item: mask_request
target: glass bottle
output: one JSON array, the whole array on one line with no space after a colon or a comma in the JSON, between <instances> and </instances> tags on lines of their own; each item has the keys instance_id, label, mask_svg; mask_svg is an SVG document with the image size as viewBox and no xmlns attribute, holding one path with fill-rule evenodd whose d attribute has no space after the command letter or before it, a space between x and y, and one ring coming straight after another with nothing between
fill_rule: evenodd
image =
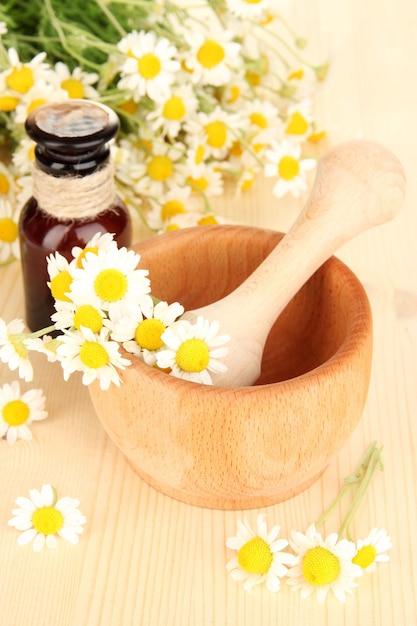
<instances>
[{"instance_id":1,"label":"glass bottle","mask_svg":"<svg viewBox=\"0 0 417 626\"><path fill-rule=\"evenodd\" d=\"M95 233L112 233L119 246L128 246L131 242L132 225L128 209L115 192L113 171L108 143L116 134L119 128L119 119L112 109L91 101L78 99L43 105L32 112L25 122L26 133L36 142L33 176L33 195L23 207L19 222L20 247L27 326L34 332L51 324L50 316L54 312L53 299L48 286L47 256L56 251L60 252L69 262L72 258L71 251L74 246L84 247Z\"/></svg>"}]
</instances>

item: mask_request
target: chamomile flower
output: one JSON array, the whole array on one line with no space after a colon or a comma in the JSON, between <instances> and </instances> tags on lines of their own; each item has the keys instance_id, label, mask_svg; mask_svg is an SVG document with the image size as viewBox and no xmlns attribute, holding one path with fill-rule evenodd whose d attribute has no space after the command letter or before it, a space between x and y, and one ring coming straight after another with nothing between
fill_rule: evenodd
<instances>
[{"instance_id":1,"label":"chamomile flower","mask_svg":"<svg viewBox=\"0 0 417 626\"><path fill-rule=\"evenodd\" d=\"M38 338L29 337L24 340L24 344L29 351L34 351L43 354L47 357L48 362L55 362L57 359L56 349L60 342L59 339L55 339L49 335L45 335L42 337L36 337Z\"/></svg>"},{"instance_id":2,"label":"chamomile flower","mask_svg":"<svg viewBox=\"0 0 417 626\"><path fill-rule=\"evenodd\" d=\"M73 302L55 301L55 307L56 311L51 315L51 319L57 330L69 329L71 328L79 330L83 327L91 329L95 333L99 333L103 327L103 321L105 317L105 313L99 308L92 306L88 301L76 304Z\"/></svg>"},{"instance_id":3,"label":"chamomile flower","mask_svg":"<svg viewBox=\"0 0 417 626\"><path fill-rule=\"evenodd\" d=\"M28 138L22 138L13 154L12 160L15 168L20 176L29 176L32 171L32 167L35 160L35 149L36 145L34 141ZM32 178L30 175L30 187L32 191L33 183Z\"/></svg>"},{"instance_id":4,"label":"chamomile flower","mask_svg":"<svg viewBox=\"0 0 417 626\"><path fill-rule=\"evenodd\" d=\"M189 85L183 85L178 87L173 88L171 93L160 103L156 106L154 110L145 117L150 123L151 128L155 131L161 130L162 133L167 135L172 138L176 137L181 129L185 121L197 110L198 102L193 90Z\"/></svg>"},{"instance_id":5,"label":"chamomile flower","mask_svg":"<svg viewBox=\"0 0 417 626\"><path fill-rule=\"evenodd\" d=\"M59 344L56 351L64 373L64 380L68 380L71 374L77 371L83 372L82 383L87 386L97 379L102 390L108 389L111 383L119 386L121 381L117 369L122 369L131 364L129 360L124 358L120 355L118 343L108 340L108 330L104 327L98 335L88 328L81 327L80 331L74 332L63 329Z\"/></svg>"},{"instance_id":6,"label":"chamomile flower","mask_svg":"<svg viewBox=\"0 0 417 626\"><path fill-rule=\"evenodd\" d=\"M232 68L238 68L242 61L239 55L241 45L233 41L234 34L232 30L225 30L221 31L212 31L208 37L202 32L190 32L185 35L187 41L191 49L187 51L184 60L185 68L190 71L190 79L194 84L219 86L224 85L229 82L232 72Z\"/></svg>"},{"instance_id":7,"label":"chamomile flower","mask_svg":"<svg viewBox=\"0 0 417 626\"><path fill-rule=\"evenodd\" d=\"M262 18L270 8L270 0L226 0L226 5L228 10L237 17L245 19L250 19L252 20Z\"/></svg>"},{"instance_id":8,"label":"chamomile flower","mask_svg":"<svg viewBox=\"0 0 417 626\"><path fill-rule=\"evenodd\" d=\"M47 270L50 280L48 283L53 298L57 301L71 302L70 291L73 278L73 274L74 264L70 264L65 257L58 252L50 254L47 258Z\"/></svg>"},{"instance_id":9,"label":"chamomile flower","mask_svg":"<svg viewBox=\"0 0 417 626\"><path fill-rule=\"evenodd\" d=\"M212 384L210 372L221 373L227 371L227 366L218 360L228 355L229 350L225 345L230 339L229 335L218 335L219 325L217 321L210 322L199 315L195 324L183 320L174 327L166 328L161 338L167 347L157 353L157 366L163 369L171 369L173 375L180 378L194 382L206 384Z\"/></svg>"},{"instance_id":10,"label":"chamomile flower","mask_svg":"<svg viewBox=\"0 0 417 626\"><path fill-rule=\"evenodd\" d=\"M45 546L49 548L57 548L57 536L75 545L79 542L79 534L82 534L86 518L78 508L80 503L78 499L67 497L58 499L54 488L48 484L44 484L40 490L34 489L29 490L29 498L19 496L15 501L18 507L12 510L13 517L7 523L21 532L16 542L21 546L32 543L34 552L40 552Z\"/></svg>"},{"instance_id":11,"label":"chamomile flower","mask_svg":"<svg viewBox=\"0 0 417 626\"><path fill-rule=\"evenodd\" d=\"M291 89L292 96L297 96L301 101L306 99L312 94L316 78L314 69L300 64L289 68L286 77L286 83ZM310 105L307 114L310 121L311 118L311 108Z\"/></svg>"},{"instance_id":12,"label":"chamomile flower","mask_svg":"<svg viewBox=\"0 0 417 626\"><path fill-rule=\"evenodd\" d=\"M0 198L0 264L5 262L12 258L20 258L20 250L18 234L18 222L20 210L16 208L13 209L11 202Z\"/></svg>"},{"instance_id":13,"label":"chamomile flower","mask_svg":"<svg viewBox=\"0 0 417 626\"><path fill-rule=\"evenodd\" d=\"M173 216L166 220L160 232L164 233L186 228L195 227L201 225L201 221L205 219L205 215L202 212L188 211L185 213L178 213L177 215ZM212 221L211 223L213 224L216 222Z\"/></svg>"},{"instance_id":14,"label":"chamomile flower","mask_svg":"<svg viewBox=\"0 0 417 626\"><path fill-rule=\"evenodd\" d=\"M366 539L356 541L356 553L352 560L353 563L358 565L365 571L372 571L376 566L376 562L387 562L391 559L386 552L392 548L392 542L385 529L373 528Z\"/></svg>"},{"instance_id":15,"label":"chamomile flower","mask_svg":"<svg viewBox=\"0 0 417 626\"><path fill-rule=\"evenodd\" d=\"M9 169L4 164L0 162L0 199L6 200L10 200L13 196L14 189L15 185L14 178Z\"/></svg>"},{"instance_id":16,"label":"chamomile flower","mask_svg":"<svg viewBox=\"0 0 417 626\"><path fill-rule=\"evenodd\" d=\"M246 102L243 110L243 114L248 120L250 125L250 129L256 133L260 131L267 131L271 134L278 135L278 131L282 130L282 123L278 109L273 104L268 101L264 101L259 99L256 99L249 102Z\"/></svg>"},{"instance_id":17,"label":"chamomile flower","mask_svg":"<svg viewBox=\"0 0 417 626\"><path fill-rule=\"evenodd\" d=\"M224 182L221 173L215 164L204 163L196 176L191 174L186 178L186 182L195 193L200 193L208 197L222 195L224 188Z\"/></svg>"},{"instance_id":18,"label":"chamomile flower","mask_svg":"<svg viewBox=\"0 0 417 626\"><path fill-rule=\"evenodd\" d=\"M0 359L3 363L7 363L10 370L13 371L18 370L19 377L29 383L33 378L33 368L28 356L29 352L23 341L28 337L24 331L24 325L21 319L15 319L7 324L4 320L0 318Z\"/></svg>"},{"instance_id":19,"label":"chamomile flower","mask_svg":"<svg viewBox=\"0 0 417 626\"><path fill-rule=\"evenodd\" d=\"M61 62L56 62L55 67L56 81L60 89L65 90L70 98L83 98L96 99L99 95L97 90L92 86L99 81L99 75L95 73L88 73L84 71L79 67L76 67L71 71L65 63Z\"/></svg>"},{"instance_id":20,"label":"chamomile flower","mask_svg":"<svg viewBox=\"0 0 417 626\"><path fill-rule=\"evenodd\" d=\"M108 251L112 249L117 249L117 243L114 238L114 235L110 233L104 233L97 232L86 244L84 247L74 246L71 251L72 256L74 257L74 261L77 268L82 268L85 257L89 253L97 254L99 250L103 250Z\"/></svg>"},{"instance_id":21,"label":"chamomile flower","mask_svg":"<svg viewBox=\"0 0 417 626\"><path fill-rule=\"evenodd\" d=\"M186 154L186 167L189 176L196 178L198 178L205 168L207 164L206 161L208 158L209 151L207 147L207 141L203 131L202 131L197 135L192 135L188 137L188 146Z\"/></svg>"},{"instance_id":22,"label":"chamomile flower","mask_svg":"<svg viewBox=\"0 0 417 626\"><path fill-rule=\"evenodd\" d=\"M300 142L304 141L311 132L312 126L312 104L311 99L307 98L296 104L289 107L287 113L287 118L285 126L285 133L290 136L293 140Z\"/></svg>"},{"instance_id":23,"label":"chamomile flower","mask_svg":"<svg viewBox=\"0 0 417 626\"><path fill-rule=\"evenodd\" d=\"M113 340L123 343L123 347L129 352L138 355L142 355L145 362L149 365L153 366L156 362L156 354L164 345L162 335L165 331L167 327L172 327L178 318L184 313L184 307L177 302L170 304L161 300L155 306L151 306L151 309L146 311L146 318L141 314L140 319L132 318L127 318L123 319L115 326L111 336Z\"/></svg>"},{"instance_id":24,"label":"chamomile flower","mask_svg":"<svg viewBox=\"0 0 417 626\"><path fill-rule=\"evenodd\" d=\"M5 436L8 444L14 444L18 438L28 440L33 438L29 427L32 422L42 420L47 417L47 412L45 409L45 397L41 389L31 389L22 394L20 388L19 381L14 381L9 384L5 383L0 389L0 438Z\"/></svg>"},{"instance_id":25,"label":"chamomile flower","mask_svg":"<svg viewBox=\"0 0 417 626\"><path fill-rule=\"evenodd\" d=\"M238 113L228 113L218 106L215 110L208 114L202 112L198 113L195 119L189 121L186 125L187 132L191 134L197 134L204 133L208 156L212 156L218 159L224 158L227 154L228 150L237 136L242 134L245 129L245 121Z\"/></svg>"},{"instance_id":26,"label":"chamomile flower","mask_svg":"<svg viewBox=\"0 0 417 626\"><path fill-rule=\"evenodd\" d=\"M181 142L177 142L171 145L164 142L155 143L150 153L146 157L144 163L136 165L136 174L133 175L138 179L134 188L137 194L144 194L156 197L161 194L167 191L167 189L175 185L184 185L185 174L182 159L185 153L185 146Z\"/></svg>"},{"instance_id":27,"label":"chamomile flower","mask_svg":"<svg viewBox=\"0 0 417 626\"><path fill-rule=\"evenodd\" d=\"M257 518L257 527L255 533L246 520L237 522L237 535L227 539L226 546L237 552L237 556L228 561L226 567L233 580L244 581L243 588L249 592L256 585L265 582L267 589L276 593L280 587L280 581L287 573L288 567L294 563L295 556L283 550L288 546L288 541L284 539L278 539L280 529L278 525L273 526L270 531L267 530L266 515L260 514Z\"/></svg>"},{"instance_id":28,"label":"chamomile flower","mask_svg":"<svg viewBox=\"0 0 417 626\"><path fill-rule=\"evenodd\" d=\"M249 86L242 71L236 71L231 77L230 81L222 87L221 100L224 108L236 110L241 107L244 98L251 97Z\"/></svg>"},{"instance_id":29,"label":"chamomile flower","mask_svg":"<svg viewBox=\"0 0 417 626\"><path fill-rule=\"evenodd\" d=\"M137 269L140 257L137 253L124 247L118 249L113 247L109 250L99 249L96 254L87 254L83 263L83 267L74 269L71 287L71 299L76 305L89 303L92 307L108 312L108 315L114 322L137 311L144 296L150 292L150 286L147 270Z\"/></svg>"},{"instance_id":30,"label":"chamomile flower","mask_svg":"<svg viewBox=\"0 0 417 626\"><path fill-rule=\"evenodd\" d=\"M273 189L274 195L280 198L290 191L294 197L299 197L301 193L307 189L306 173L311 170L317 165L315 159L305 159L301 158L301 147L299 143L291 143L284 139L281 143L273 141L270 149L265 150L265 155L269 162L265 164L264 172L266 177L279 177Z\"/></svg>"},{"instance_id":31,"label":"chamomile flower","mask_svg":"<svg viewBox=\"0 0 417 626\"><path fill-rule=\"evenodd\" d=\"M47 81L51 74L50 66L44 62L46 56L46 52L41 52L31 59L30 63L24 63L20 60L18 52L15 48L8 48L8 59L11 67L5 73L5 81L8 88L21 95L25 94L40 81Z\"/></svg>"},{"instance_id":32,"label":"chamomile flower","mask_svg":"<svg viewBox=\"0 0 417 626\"><path fill-rule=\"evenodd\" d=\"M119 89L127 89L131 91L135 102L146 95L156 102L161 102L169 95L171 86L180 67L179 62L173 58L176 54L176 48L165 38L158 38L154 31L147 32L143 31L138 32L132 31L118 43L118 48L126 57L120 71L122 77L118 84Z\"/></svg>"},{"instance_id":33,"label":"chamomile flower","mask_svg":"<svg viewBox=\"0 0 417 626\"><path fill-rule=\"evenodd\" d=\"M338 533L332 533L324 539L317 531L314 525L310 525L305 534L293 530L291 533L290 544L297 557L295 565L289 569L287 583L295 590L299 590L303 598L315 593L320 602L324 601L330 590L338 600L344 602L347 594L352 594L352 589L358 585L354 580L362 575L362 567L352 562L356 552L356 547L354 543L346 539L339 540Z\"/></svg>"},{"instance_id":34,"label":"chamomile flower","mask_svg":"<svg viewBox=\"0 0 417 626\"><path fill-rule=\"evenodd\" d=\"M25 124L24 123L27 117L32 111L45 104L50 103L63 101L69 98L67 91L56 87L54 84L38 81L21 99L19 104L16 108L16 114L14 119L15 123Z\"/></svg>"},{"instance_id":35,"label":"chamomile flower","mask_svg":"<svg viewBox=\"0 0 417 626\"><path fill-rule=\"evenodd\" d=\"M6 22L2 21L0 23L0 36L1 36L8 33Z\"/></svg>"},{"instance_id":36,"label":"chamomile flower","mask_svg":"<svg viewBox=\"0 0 417 626\"><path fill-rule=\"evenodd\" d=\"M151 202L152 209L147 215L147 221L150 228L157 230L161 229L166 222L172 218L178 215L184 214L190 211L193 212L198 210L198 204L195 198L191 196L191 188L188 186L173 186L168 192Z\"/></svg>"}]
</instances>

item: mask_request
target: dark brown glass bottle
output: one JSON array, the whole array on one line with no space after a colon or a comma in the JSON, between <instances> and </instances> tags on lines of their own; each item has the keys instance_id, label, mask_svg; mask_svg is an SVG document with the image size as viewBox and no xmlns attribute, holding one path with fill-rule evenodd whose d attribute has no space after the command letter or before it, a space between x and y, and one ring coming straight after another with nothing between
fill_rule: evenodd
<instances>
[{"instance_id":1,"label":"dark brown glass bottle","mask_svg":"<svg viewBox=\"0 0 417 626\"><path fill-rule=\"evenodd\" d=\"M83 247L97 233L113 233L119 246L130 246L132 229L130 215L125 205L115 194L108 142L118 132L119 124L117 115L109 108L90 101L73 99L64 102L48 104L38 108L28 118L25 125L27 134L36 142L33 195L23 208L19 222L21 257L27 326L33 331L51 325L50 315L54 312L53 299L47 284L49 280L46 258L51 252L59 251L69 262L72 258L71 251L74 246Z\"/></svg>"}]
</instances>

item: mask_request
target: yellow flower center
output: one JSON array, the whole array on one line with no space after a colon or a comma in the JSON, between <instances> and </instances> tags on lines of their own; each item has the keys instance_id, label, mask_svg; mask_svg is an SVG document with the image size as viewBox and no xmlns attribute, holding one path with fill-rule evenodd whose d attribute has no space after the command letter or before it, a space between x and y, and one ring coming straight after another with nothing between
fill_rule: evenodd
<instances>
[{"instance_id":1,"label":"yellow flower center","mask_svg":"<svg viewBox=\"0 0 417 626\"><path fill-rule=\"evenodd\" d=\"M205 150L205 148L203 144L199 144L195 151L195 156L194 161L196 165L200 165L204 160Z\"/></svg>"},{"instance_id":2,"label":"yellow flower center","mask_svg":"<svg viewBox=\"0 0 417 626\"><path fill-rule=\"evenodd\" d=\"M164 203L161 210L161 216L163 221L167 220L172 217L176 215L185 213L186 211L183 203L177 200L171 200Z\"/></svg>"},{"instance_id":3,"label":"yellow flower center","mask_svg":"<svg viewBox=\"0 0 417 626\"><path fill-rule=\"evenodd\" d=\"M364 570L371 565L375 560L377 552L375 546L371 545L366 545L359 549L353 560L352 558L352 563L361 566Z\"/></svg>"},{"instance_id":4,"label":"yellow flower center","mask_svg":"<svg viewBox=\"0 0 417 626\"><path fill-rule=\"evenodd\" d=\"M298 174L300 169L299 162L293 157L287 155L287 156L282 157L278 165L278 172L280 177L288 181L294 179Z\"/></svg>"},{"instance_id":5,"label":"yellow flower center","mask_svg":"<svg viewBox=\"0 0 417 626\"><path fill-rule=\"evenodd\" d=\"M230 94L226 101L229 105L237 101L240 95L241 91L239 86L237 85L232 85L229 89L229 94Z\"/></svg>"},{"instance_id":6,"label":"yellow flower center","mask_svg":"<svg viewBox=\"0 0 417 626\"><path fill-rule=\"evenodd\" d=\"M218 222L214 215L211 215L203 217L199 220L198 221L198 226L214 225L218 224Z\"/></svg>"},{"instance_id":7,"label":"yellow flower center","mask_svg":"<svg viewBox=\"0 0 417 626\"><path fill-rule=\"evenodd\" d=\"M253 186L254 182L256 178L255 172L252 171L254 170L251 170L247 172L248 175L243 179L241 184L240 186L242 190L242 191L246 191L250 190Z\"/></svg>"},{"instance_id":8,"label":"yellow flower center","mask_svg":"<svg viewBox=\"0 0 417 626\"><path fill-rule=\"evenodd\" d=\"M243 155L243 149L242 144L238 141L234 141L231 147L230 148L230 154L238 158Z\"/></svg>"},{"instance_id":9,"label":"yellow flower center","mask_svg":"<svg viewBox=\"0 0 417 626\"><path fill-rule=\"evenodd\" d=\"M250 115L250 120L252 124L264 129L265 128L267 128L268 124L266 117L263 114L255 112Z\"/></svg>"},{"instance_id":10,"label":"yellow flower center","mask_svg":"<svg viewBox=\"0 0 417 626\"><path fill-rule=\"evenodd\" d=\"M203 177L195 178L191 177L187 177L187 182L194 190L203 192L207 189L209 184L207 179Z\"/></svg>"},{"instance_id":11,"label":"yellow flower center","mask_svg":"<svg viewBox=\"0 0 417 626\"><path fill-rule=\"evenodd\" d=\"M227 127L223 122L219 121L215 121L210 123L205 126L205 132L207 136L207 142L211 147L216 148L221 148L225 145L227 137Z\"/></svg>"},{"instance_id":12,"label":"yellow flower center","mask_svg":"<svg viewBox=\"0 0 417 626\"><path fill-rule=\"evenodd\" d=\"M27 112L29 113L41 106L47 103L47 100L43 98L36 98L31 101L27 108Z\"/></svg>"},{"instance_id":13,"label":"yellow flower center","mask_svg":"<svg viewBox=\"0 0 417 626\"><path fill-rule=\"evenodd\" d=\"M335 554L323 547L318 546L308 550L304 557L302 565L302 572L305 579L308 583L314 586L323 586L334 582L339 576L341 569L340 562L338 558Z\"/></svg>"},{"instance_id":14,"label":"yellow flower center","mask_svg":"<svg viewBox=\"0 0 417 626\"><path fill-rule=\"evenodd\" d=\"M127 291L128 283L126 276L120 271L116 269L105 269L98 273L94 282L94 288L96 293L100 299L106 302L115 302L123 298Z\"/></svg>"},{"instance_id":15,"label":"yellow flower center","mask_svg":"<svg viewBox=\"0 0 417 626\"><path fill-rule=\"evenodd\" d=\"M139 323L135 332L135 339L137 344L142 348L150 351L159 349L163 344L161 337L162 333L164 332L166 327L160 320L151 318L150 319L146 319Z\"/></svg>"},{"instance_id":16,"label":"yellow flower center","mask_svg":"<svg viewBox=\"0 0 417 626\"><path fill-rule=\"evenodd\" d=\"M18 228L16 223L10 218L0 218L0 241L7 243L11 243L17 239L18 233Z\"/></svg>"},{"instance_id":17,"label":"yellow flower center","mask_svg":"<svg viewBox=\"0 0 417 626\"><path fill-rule=\"evenodd\" d=\"M186 108L182 98L178 96L173 96L165 102L162 113L163 117L169 120L174 120L176 121L181 119L185 116L186 112Z\"/></svg>"},{"instance_id":18,"label":"yellow flower center","mask_svg":"<svg viewBox=\"0 0 417 626\"><path fill-rule=\"evenodd\" d=\"M286 129L286 133L296 135L302 135L306 133L309 127L309 123L300 112L294 112L291 117Z\"/></svg>"},{"instance_id":19,"label":"yellow flower center","mask_svg":"<svg viewBox=\"0 0 417 626\"><path fill-rule=\"evenodd\" d=\"M176 353L176 363L183 371L190 372L200 372L207 368L210 358L208 346L203 340L196 338L186 340L181 344Z\"/></svg>"},{"instance_id":20,"label":"yellow flower center","mask_svg":"<svg viewBox=\"0 0 417 626\"><path fill-rule=\"evenodd\" d=\"M2 194L6 194L9 192L10 188L10 183L8 178L5 174L0 172L0 193Z\"/></svg>"},{"instance_id":21,"label":"yellow flower center","mask_svg":"<svg viewBox=\"0 0 417 626\"><path fill-rule=\"evenodd\" d=\"M89 368L98 369L105 366L109 361L109 357L107 352L105 348L100 344L96 342L92 341L85 341L82 345L80 351L80 358L83 364Z\"/></svg>"},{"instance_id":22,"label":"yellow flower center","mask_svg":"<svg viewBox=\"0 0 417 626\"><path fill-rule=\"evenodd\" d=\"M158 57L153 53L147 53L142 56L138 61L138 71L141 76L147 80L152 80L160 73L161 69L161 63Z\"/></svg>"},{"instance_id":23,"label":"yellow flower center","mask_svg":"<svg viewBox=\"0 0 417 626\"><path fill-rule=\"evenodd\" d=\"M253 87L257 87L260 85L261 81L261 74L257 72L252 72L248 71L247 73L246 71L245 77L248 83Z\"/></svg>"},{"instance_id":24,"label":"yellow flower center","mask_svg":"<svg viewBox=\"0 0 417 626\"><path fill-rule=\"evenodd\" d=\"M35 84L35 82L32 69L27 66L21 66L20 68L16 67L12 69L11 73L6 77L6 83L8 87L21 94L27 93L31 87Z\"/></svg>"},{"instance_id":25,"label":"yellow flower center","mask_svg":"<svg viewBox=\"0 0 417 626\"><path fill-rule=\"evenodd\" d=\"M77 260L76 264L78 268L83 268L83 261L86 257L87 252L91 252L95 254L98 254L98 248L96 247L90 247L86 246L81 252L78 257Z\"/></svg>"},{"instance_id":26,"label":"yellow flower center","mask_svg":"<svg viewBox=\"0 0 417 626\"><path fill-rule=\"evenodd\" d=\"M131 99L130 99L120 105L120 109L132 115L136 113L138 107L136 103Z\"/></svg>"},{"instance_id":27,"label":"yellow flower center","mask_svg":"<svg viewBox=\"0 0 417 626\"><path fill-rule=\"evenodd\" d=\"M304 76L304 70L301 68L292 72L288 75L288 80L301 80Z\"/></svg>"},{"instance_id":28,"label":"yellow flower center","mask_svg":"<svg viewBox=\"0 0 417 626\"><path fill-rule=\"evenodd\" d=\"M199 62L204 68L209 69L213 68L223 61L225 56L225 52L223 48L220 44L213 40L208 39L204 43L199 49L197 53L197 58Z\"/></svg>"},{"instance_id":29,"label":"yellow flower center","mask_svg":"<svg viewBox=\"0 0 417 626\"><path fill-rule=\"evenodd\" d=\"M74 325L79 331L82 326L91 329L95 333L99 333L103 325L102 318L98 310L91 305L80 305L77 309L74 315Z\"/></svg>"},{"instance_id":30,"label":"yellow flower center","mask_svg":"<svg viewBox=\"0 0 417 626\"><path fill-rule=\"evenodd\" d=\"M247 3L248 4L258 4L263 0L245 0L243 1Z\"/></svg>"},{"instance_id":31,"label":"yellow flower center","mask_svg":"<svg viewBox=\"0 0 417 626\"><path fill-rule=\"evenodd\" d=\"M28 350L23 342L25 338L25 334L18 334L12 335L8 334L7 337L8 341L10 342L18 356L23 359L26 359L29 351Z\"/></svg>"},{"instance_id":32,"label":"yellow flower center","mask_svg":"<svg viewBox=\"0 0 417 626\"><path fill-rule=\"evenodd\" d=\"M70 98L84 98L84 87L80 80L73 78L69 78L62 81L61 85L62 89L66 90Z\"/></svg>"},{"instance_id":33,"label":"yellow flower center","mask_svg":"<svg viewBox=\"0 0 417 626\"><path fill-rule=\"evenodd\" d=\"M27 404L19 399L18 399L7 402L2 409L2 415L5 422L10 426L19 426L25 423L28 419L30 414L30 410Z\"/></svg>"},{"instance_id":34,"label":"yellow flower center","mask_svg":"<svg viewBox=\"0 0 417 626\"><path fill-rule=\"evenodd\" d=\"M46 506L35 510L32 516L32 522L35 529L38 532L45 535L52 535L58 532L62 527L64 523L64 519L62 513L52 506Z\"/></svg>"},{"instance_id":35,"label":"yellow flower center","mask_svg":"<svg viewBox=\"0 0 417 626\"><path fill-rule=\"evenodd\" d=\"M58 273L50 282L50 288L52 295L55 300L59 300L69 302L72 300L65 294L69 293L72 280L70 273L66 270L65 270Z\"/></svg>"},{"instance_id":36,"label":"yellow flower center","mask_svg":"<svg viewBox=\"0 0 417 626\"><path fill-rule=\"evenodd\" d=\"M254 537L242 546L238 552L237 557L240 567L246 571L253 574L265 574L268 572L273 560L273 558L270 547L266 541L260 537Z\"/></svg>"},{"instance_id":37,"label":"yellow flower center","mask_svg":"<svg viewBox=\"0 0 417 626\"><path fill-rule=\"evenodd\" d=\"M4 95L0 97L0 111L9 112L14 111L15 109L19 103L19 98L12 96L8 95Z\"/></svg>"},{"instance_id":38,"label":"yellow flower center","mask_svg":"<svg viewBox=\"0 0 417 626\"><path fill-rule=\"evenodd\" d=\"M164 155L159 156L155 156L151 158L147 165L147 170L148 176L154 180L163 182L170 178L173 172L173 164L170 158Z\"/></svg>"},{"instance_id":39,"label":"yellow flower center","mask_svg":"<svg viewBox=\"0 0 417 626\"><path fill-rule=\"evenodd\" d=\"M308 140L309 142L316 143L320 141L326 137L326 131L324 130L320 130L322 131L317 131L312 133L308 136Z\"/></svg>"}]
</instances>

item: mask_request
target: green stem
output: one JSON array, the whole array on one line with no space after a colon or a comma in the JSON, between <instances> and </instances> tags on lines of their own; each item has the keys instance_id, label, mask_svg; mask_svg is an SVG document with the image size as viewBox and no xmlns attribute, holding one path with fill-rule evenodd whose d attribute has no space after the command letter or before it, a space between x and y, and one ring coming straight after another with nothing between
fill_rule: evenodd
<instances>
[{"instance_id":1,"label":"green stem","mask_svg":"<svg viewBox=\"0 0 417 626\"><path fill-rule=\"evenodd\" d=\"M355 473L345 478L345 485L327 509L315 523L316 527L323 523L332 511L336 508L351 489L356 485L358 485L357 489L350 506L342 522L338 532L340 537L345 531L347 536L351 541L350 526L357 511L367 491L377 467L382 467L381 453L383 448L376 448L376 442L373 442L364 455Z\"/></svg>"},{"instance_id":2,"label":"green stem","mask_svg":"<svg viewBox=\"0 0 417 626\"><path fill-rule=\"evenodd\" d=\"M33 339L41 337L50 333L56 330L56 328L54 324L47 327L41 329L37 331L33 332L28 335L28 338L33 338Z\"/></svg>"},{"instance_id":3,"label":"green stem","mask_svg":"<svg viewBox=\"0 0 417 626\"><path fill-rule=\"evenodd\" d=\"M96 3L102 11L109 21L120 35L122 37L126 36L126 32L118 21L102 0L95 0Z\"/></svg>"},{"instance_id":4,"label":"green stem","mask_svg":"<svg viewBox=\"0 0 417 626\"><path fill-rule=\"evenodd\" d=\"M364 468L364 474L359 485L356 493L341 525L339 531L339 537L345 532L348 539L353 540L350 532L350 527L357 512L364 498L372 480L374 473L379 466L382 470L382 461L381 459L382 447L377 449L375 441L370 450L370 455L366 465Z\"/></svg>"}]
</instances>

